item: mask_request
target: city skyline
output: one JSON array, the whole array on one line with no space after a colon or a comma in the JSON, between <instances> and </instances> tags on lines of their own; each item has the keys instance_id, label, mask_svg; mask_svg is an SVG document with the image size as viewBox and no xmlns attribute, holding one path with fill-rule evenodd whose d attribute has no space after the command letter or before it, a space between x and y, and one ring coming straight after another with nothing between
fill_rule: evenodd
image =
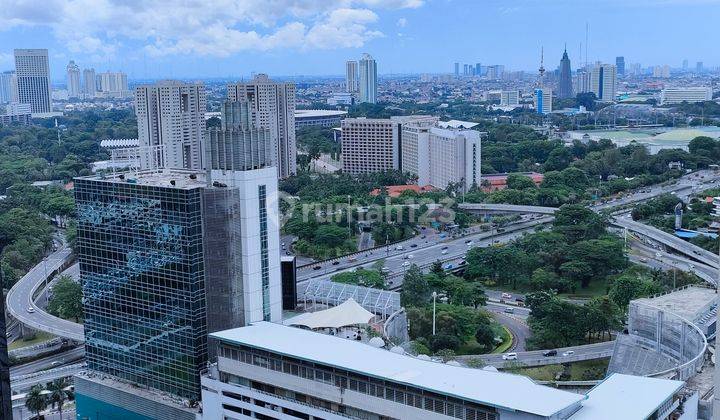
<instances>
[{"instance_id":1,"label":"city skyline","mask_svg":"<svg viewBox=\"0 0 720 420\"><path fill-rule=\"evenodd\" d=\"M720 64L712 61L709 40L712 36L712 25L690 25L682 22L702 22L704 17L720 11L720 2L713 0L686 2L668 1L647 9L648 1L636 0L628 4L613 0L602 4L580 5L557 1L537 5L527 2L516 2L510 5L496 1L489 2L400 0L381 2L365 0L322 3L311 5L289 1L274 8L253 7L252 2L228 14L197 10L190 6L169 7L153 4L146 5L142 12L128 16L124 7L112 7L102 2L88 6L99 13L79 17L71 4L57 3L53 15L32 6L10 7L0 13L0 43L18 48L46 48L50 50L52 81L63 81L67 62L72 59L82 68L127 72L130 79L244 77L254 72L264 72L278 76L343 75L345 60L367 52L378 60L378 74L433 73L452 73L454 62L500 63L513 70L531 70L535 68L536 50L544 44L547 57L561 57L565 42L573 63L585 63L585 57L580 57L580 43L585 44L585 26L589 26L588 61L614 62L616 56L625 56L628 63L641 63L645 66L668 64L679 69L684 58L692 63L703 61L708 69ZM532 22L545 17L563 22L539 37L534 33ZM685 26L671 37L666 36L663 24L644 25L638 22L673 22ZM483 21L479 29L451 23L468 15L477 16ZM12 50L1 50L0 69L12 69ZM157 16L165 16L169 22L186 27L186 32L153 21ZM611 16L616 24L611 31L603 22ZM117 28L111 35L104 27ZM427 51L432 51L432 60L427 60ZM155 38L140 34L155 33ZM661 38L664 42L646 42Z\"/></svg>"}]
</instances>

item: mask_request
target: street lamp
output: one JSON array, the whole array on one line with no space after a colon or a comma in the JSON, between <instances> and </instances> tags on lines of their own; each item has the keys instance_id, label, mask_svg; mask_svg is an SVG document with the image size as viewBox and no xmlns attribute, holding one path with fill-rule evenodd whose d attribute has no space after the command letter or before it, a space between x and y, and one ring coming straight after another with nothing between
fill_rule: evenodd
<instances>
[{"instance_id":1,"label":"street lamp","mask_svg":"<svg viewBox=\"0 0 720 420\"><path fill-rule=\"evenodd\" d=\"M433 313L432 332L433 337L436 333L436 302L437 294L434 290L432 293L433 303Z\"/></svg>"}]
</instances>

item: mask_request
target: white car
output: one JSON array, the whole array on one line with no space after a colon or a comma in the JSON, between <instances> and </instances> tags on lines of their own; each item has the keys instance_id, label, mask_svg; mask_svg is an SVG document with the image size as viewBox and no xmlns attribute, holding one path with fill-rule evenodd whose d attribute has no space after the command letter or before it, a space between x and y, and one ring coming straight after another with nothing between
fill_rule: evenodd
<instances>
[{"instance_id":1,"label":"white car","mask_svg":"<svg viewBox=\"0 0 720 420\"><path fill-rule=\"evenodd\" d=\"M508 293L502 293L501 296L502 299L511 299L512 297L512 295Z\"/></svg>"},{"instance_id":2,"label":"white car","mask_svg":"<svg viewBox=\"0 0 720 420\"><path fill-rule=\"evenodd\" d=\"M27 312L30 313L34 313L35 311L35 309L31 306L27 308Z\"/></svg>"},{"instance_id":3,"label":"white car","mask_svg":"<svg viewBox=\"0 0 720 420\"><path fill-rule=\"evenodd\" d=\"M396 250L402 250L404 249L402 245L398 245L396 248Z\"/></svg>"},{"instance_id":4,"label":"white car","mask_svg":"<svg viewBox=\"0 0 720 420\"><path fill-rule=\"evenodd\" d=\"M570 356L574 354L574 351L570 350L563 352L562 355L564 357Z\"/></svg>"},{"instance_id":5,"label":"white car","mask_svg":"<svg viewBox=\"0 0 720 420\"><path fill-rule=\"evenodd\" d=\"M409 261L406 261L402 263L402 267L409 267L411 265Z\"/></svg>"},{"instance_id":6,"label":"white car","mask_svg":"<svg viewBox=\"0 0 720 420\"><path fill-rule=\"evenodd\" d=\"M507 353L502 355L502 359L505 360L517 360L517 353Z\"/></svg>"},{"instance_id":7,"label":"white car","mask_svg":"<svg viewBox=\"0 0 720 420\"><path fill-rule=\"evenodd\" d=\"M448 253L448 250L446 249L444 250L442 250L441 253L442 254L444 255Z\"/></svg>"}]
</instances>

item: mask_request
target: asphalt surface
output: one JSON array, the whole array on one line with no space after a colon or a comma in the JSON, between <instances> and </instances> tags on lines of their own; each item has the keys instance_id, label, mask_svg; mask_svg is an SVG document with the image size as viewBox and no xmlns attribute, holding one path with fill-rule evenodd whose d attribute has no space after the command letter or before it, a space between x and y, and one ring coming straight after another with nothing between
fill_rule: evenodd
<instances>
[{"instance_id":1,"label":"asphalt surface","mask_svg":"<svg viewBox=\"0 0 720 420\"><path fill-rule=\"evenodd\" d=\"M80 346L61 353L50 356L31 362L16 366L10 367L10 373L11 379L45 370L51 369L70 364L75 363L83 359L85 354L84 347Z\"/></svg>"}]
</instances>

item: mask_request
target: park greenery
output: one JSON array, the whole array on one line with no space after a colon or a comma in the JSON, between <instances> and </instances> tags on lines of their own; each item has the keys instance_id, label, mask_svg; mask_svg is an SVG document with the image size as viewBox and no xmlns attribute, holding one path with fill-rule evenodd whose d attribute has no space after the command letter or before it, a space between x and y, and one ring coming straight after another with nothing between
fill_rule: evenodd
<instances>
[{"instance_id":1,"label":"park greenery","mask_svg":"<svg viewBox=\"0 0 720 420\"><path fill-rule=\"evenodd\" d=\"M409 336L414 342L415 351L426 354L445 355L449 352L460 354L475 354L491 352L498 343L508 338L500 325L495 322L487 312L478 308L486 303L487 298L481 283L472 282L445 272L438 261L431 268L429 273L423 274L419 267L412 265L405 273L401 295L401 303L407 310L408 321L410 326ZM433 293L437 295L436 320L436 334L432 334L432 315Z\"/></svg>"},{"instance_id":2,"label":"park greenery","mask_svg":"<svg viewBox=\"0 0 720 420\"><path fill-rule=\"evenodd\" d=\"M52 289L52 295L48 305L48 312L63 319L69 319L78 323L83 316L82 297L82 287L80 283L73 280L70 276L62 275Z\"/></svg>"},{"instance_id":3,"label":"park greenery","mask_svg":"<svg viewBox=\"0 0 720 420\"><path fill-rule=\"evenodd\" d=\"M298 148L309 156L308 165L310 160L316 159L322 154L328 154L334 159L338 159L340 151L340 144L334 141L333 130L327 127L314 126L300 127L296 132L296 140Z\"/></svg>"}]
</instances>

